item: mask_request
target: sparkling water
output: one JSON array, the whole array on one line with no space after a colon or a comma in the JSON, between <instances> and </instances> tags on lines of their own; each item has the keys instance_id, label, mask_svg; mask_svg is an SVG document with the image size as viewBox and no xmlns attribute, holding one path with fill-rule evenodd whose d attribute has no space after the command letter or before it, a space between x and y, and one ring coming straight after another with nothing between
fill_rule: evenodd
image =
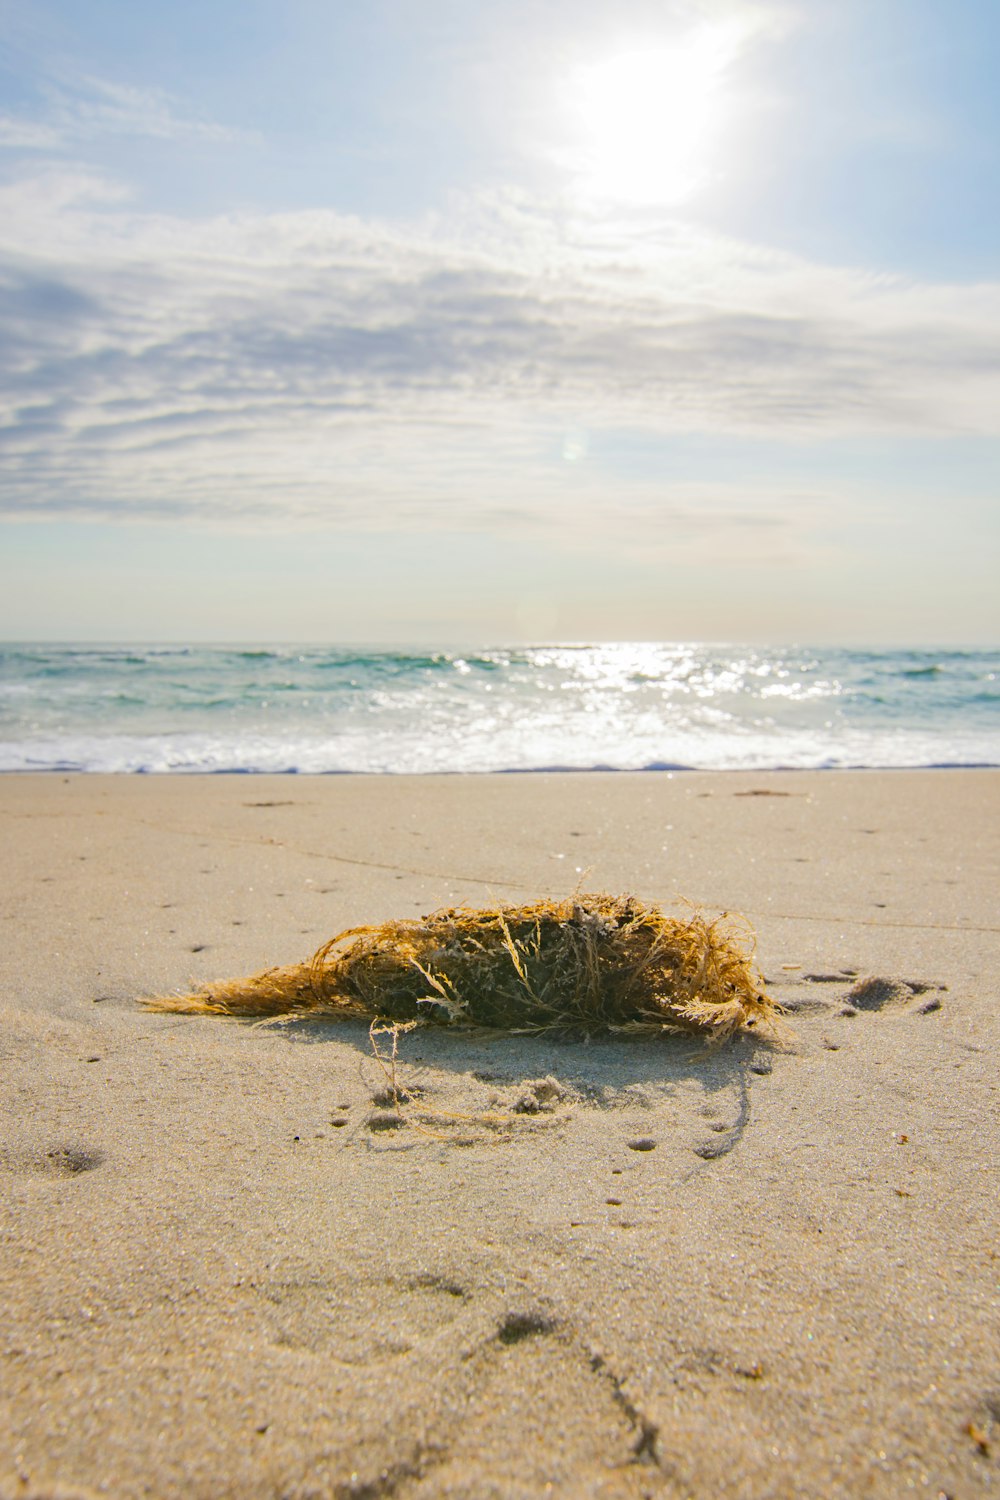
<instances>
[{"instance_id":1,"label":"sparkling water","mask_svg":"<svg viewBox=\"0 0 1000 1500\"><path fill-rule=\"evenodd\" d=\"M609 643L427 652L307 646L263 649L186 646L128 647L13 645L0 649L0 770L328 772L477 772L552 769L727 769L974 766L1000 765L1000 652L980 650L848 650L649 643Z\"/></svg>"}]
</instances>

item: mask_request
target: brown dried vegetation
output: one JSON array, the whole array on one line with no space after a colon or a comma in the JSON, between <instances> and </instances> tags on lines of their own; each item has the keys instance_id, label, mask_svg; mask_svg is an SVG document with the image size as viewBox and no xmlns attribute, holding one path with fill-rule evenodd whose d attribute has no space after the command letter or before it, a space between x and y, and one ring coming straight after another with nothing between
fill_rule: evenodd
<instances>
[{"instance_id":1,"label":"brown dried vegetation","mask_svg":"<svg viewBox=\"0 0 1000 1500\"><path fill-rule=\"evenodd\" d=\"M347 929L322 946L308 962L266 970L243 979L214 982L191 994L147 999L142 1003L154 1010L263 1018L285 1016L371 1019L480 1027L518 1032L575 1031L650 1035L670 1030L702 1033L721 1040L744 1028L774 1023L778 1008L767 995L753 961L752 933L737 934L730 918L709 919L698 913L676 918L633 897L593 894L526 905L444 909L419 920L401 920Z\"/></svg>"}]
</instances>

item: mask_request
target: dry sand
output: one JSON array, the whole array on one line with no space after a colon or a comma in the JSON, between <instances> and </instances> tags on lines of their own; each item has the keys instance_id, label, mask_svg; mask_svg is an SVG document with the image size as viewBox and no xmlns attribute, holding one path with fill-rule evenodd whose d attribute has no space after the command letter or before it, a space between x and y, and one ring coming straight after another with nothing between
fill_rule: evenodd
<instances>
[{"instance_id":1,"label":"dry sand","mask_svg":"<svg viewBox=\"0 0 1000 1500\"><path fill-rule=\"evenodd\" d=\"M946 772L353 778L9 776L0 780L3 941L0 1001L0 1496L29 1500L83 1497L535 1497L971 1497L1000 1494L997 914L1000 774ZM711 1053L689 1041L543 1040L418 1031L401 1039L398 1077L412 1095L402 1128L388 1128L383 1079L363 1024L270 1026L144 1013L137 996L304 957L340 927L438 908L570 892L582 886L743 910L758 927L761 964L796 1034L783 1050L747 1040ZM886 983L847 1001L865 975Z\"/></svg>"}]
</instances>

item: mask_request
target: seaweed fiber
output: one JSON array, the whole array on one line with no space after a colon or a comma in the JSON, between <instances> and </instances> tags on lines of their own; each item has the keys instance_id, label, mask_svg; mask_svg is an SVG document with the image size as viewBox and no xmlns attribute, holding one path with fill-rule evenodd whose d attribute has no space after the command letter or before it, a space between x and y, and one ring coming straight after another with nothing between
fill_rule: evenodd
<instances>
[{"instance_id":1,"label":"seaweed fiber","mask_svg":"<svg viewBox=\"0 0 1000 1500\"><path fill-rule=\"evenodd\" d=\"M779 1009L766 993L753 960L752 935L738 936L728 916L711 920L698 913L676 918L631 896L593 894L526 905L443 909L419 920L399 920L348 929L322 945L308 962L269 969L242 979L215 981L190 994L146 999L143 1003L153 1010L265 1019L283 1017L359 1019L487 1028L526 1033L557 1031L649 1035L670 1031L701 1033L720 1041L743 1029L773 1023Z\"/></svg>"}]
</instances>

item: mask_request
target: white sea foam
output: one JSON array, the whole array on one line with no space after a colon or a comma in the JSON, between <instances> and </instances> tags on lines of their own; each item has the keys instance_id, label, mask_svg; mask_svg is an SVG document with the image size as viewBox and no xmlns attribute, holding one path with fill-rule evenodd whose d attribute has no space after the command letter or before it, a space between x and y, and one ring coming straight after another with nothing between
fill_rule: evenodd
<instances>
[{"instance_id":1,"label":"white sea foam","mask_svg":"<svg viewBox=\"0 0 1000 1500\"><path fill-rule=\"evenodd\" d=\"M618 643L433 653L323 649L119 648L8 647L0 655L0 769L150 772L474 772L549 769L736 769L1000 765L1000 705L996 654L979 651L872 652Z\"/></svg>"}]
</instances>

